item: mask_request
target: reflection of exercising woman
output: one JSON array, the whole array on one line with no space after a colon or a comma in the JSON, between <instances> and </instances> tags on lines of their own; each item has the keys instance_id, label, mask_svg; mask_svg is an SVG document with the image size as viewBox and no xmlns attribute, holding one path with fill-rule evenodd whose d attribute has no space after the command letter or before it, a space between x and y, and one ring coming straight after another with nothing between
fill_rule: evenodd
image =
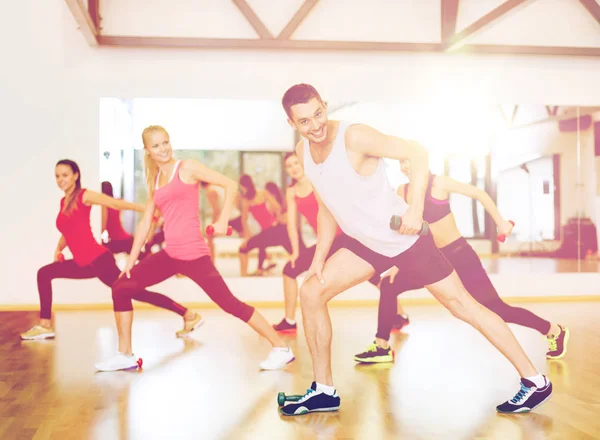
<instances>
[{"instance_id":1,"label":"reflection of exercising woman","mask_svg":"<svg viewBox=\"0 0 600 440\"><path fill-rule=\"evenodd\" d=\"M102 233L106 232L108 236L108 241L103 245L107 248L114 254L125 252L129 252L133 243L133 238L128 232L123 229L120 218L120 211L104 206L102 208L102 225L101 229ZM101 183L102 193L110 197L114 197L112 183L105 181Z\"/></svg>"},{"instance_id":2,"label":"reflection of exercising woman","mask_svg":"<svg viewBox=\"0 0 600 440\"><path fill-rule=\"evenodd\" d=\"M287 237L287 233L285 225L281 225L277 222L281 215L281 205L271 193L265 190L256 190L251 177L247 175L243 175L240 179L240 190L242 194L241 210L242 214L241 216L245 239L241 246L239 251L241 276L247 276L248 254L252 249L258 248L262 248L264 253L265 248L270 246L281 245L285 247L288 252L291 252L291 245ZM260 226L262 231L251 238L248 226L248 214L251 213Z\"/></svg>"}]
</instances>

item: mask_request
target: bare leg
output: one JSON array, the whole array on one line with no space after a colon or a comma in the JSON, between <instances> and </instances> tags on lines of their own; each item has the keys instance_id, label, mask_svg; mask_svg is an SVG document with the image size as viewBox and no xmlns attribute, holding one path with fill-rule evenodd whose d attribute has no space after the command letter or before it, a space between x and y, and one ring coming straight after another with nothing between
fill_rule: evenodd
<instances>
[{"instance_id":1,"label":"bare leg","mask_svg":"<svg viewBox=\"0 0 600 440\"><path fill-rule=\"evenodd\" d=\"M247 324L259 334L268 340L273 347L279 347L283 348L287 347L284 341L273 328L258 311L255 310Z\"/></svg>"},{"instance_id":2,"label":"bare leg","mask_svg":"<svg viewBox=\"0 0 600 440\"><path fill-rule=\"evenodd\" d=\"M326 262L323 272L323 276L326 284L322 286L314 276L307 280L300 289L300 297L304 327L307 342L311 354L315 381L324 385L333 386L331 367L331 350L332 328L327 303L338 294L351 287L369 279L375 272L372 266L347 249L340 249Z\"/></svg>"},{"instance_id":3,"label":"bare leg","mask_svg":"<svg viewBox=\"0 0 600 440\"><path fill-rule=\"evenodd\" d=\"M289 320L294 320L296 311L298 291L298 287L297 280L286 275L283 275L284 296L285 304L285 317Z\"/></svg>"},{"instance_id":4,"label":"bare leg","mask_svg":"<svg viewBox=\"0 0 600 440\"><path fill-rule=\"evenodd\" d=\"M536 376L538 372L525 353L506 323L496 314L480 304L467 292L455 271L449 277L426 287L442 305L446 307L454 316L468 323L483 334L513 365L522 377Z\"/></svg>"},{"instance_id":5,"label":"bare leg","mask_svg":"<svg viewBox=\"0 0 600 440\"><path fill-rule=\"evenodd\" d=\"M132 343L131 339L132 329L133 315L133 311L126 311L124 312L115 312L115 316L118 334L118 351L123 354L128 356L132 355Z\"/></svg>"},{"instance_id":6,"label":"bare leg","mask_svg":"<svg viewBox=\"0 0 600 440\"><path fill-rule=\"evenodd\" d=\"M242 277L246 277L247 275L248 261L248 254L239 252L240 266L240 274Z\"/></svg>"}]
</instances>

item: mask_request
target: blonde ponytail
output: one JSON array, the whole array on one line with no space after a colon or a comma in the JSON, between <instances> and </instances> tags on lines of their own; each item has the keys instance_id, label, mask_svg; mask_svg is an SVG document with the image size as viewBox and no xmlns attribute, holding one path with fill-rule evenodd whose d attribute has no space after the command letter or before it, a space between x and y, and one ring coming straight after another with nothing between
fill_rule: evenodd
<instances>
[{"instance_id":1,"label":"blonde ponytail","mask_svg":"<svg viewBox=\"0 0 600 440\"><path fill-rule=\"evenodd\" d=\"M146 179L147 188L149 197L152 198L154 193L156 183L156 179L158 175L159 170L158 166L146 150L144 158L144 164ZM142 133L142 139L145 147L146 145L146 139L150 133L157 131L162 131L168 135L168 132L162 126L156 125L152 125L145 128Z\"/></svg>"}]
</instances>

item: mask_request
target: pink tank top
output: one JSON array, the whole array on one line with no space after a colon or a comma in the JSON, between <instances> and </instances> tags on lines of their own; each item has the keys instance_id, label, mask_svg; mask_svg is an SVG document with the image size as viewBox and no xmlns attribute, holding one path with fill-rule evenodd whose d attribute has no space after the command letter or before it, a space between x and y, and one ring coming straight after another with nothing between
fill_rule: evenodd
<instances>
[{"instance_id":1,"label":"pink tank top","mask_svg":"<svg viewBox=\"0 0 600 440\"><path fill-rule=\"evenodd\" d=\"M276 220L275 217L267 208L266 202L256 205L250 207L249 209L251 213L255 219L259 224L262 230L263 230L272 226Z\"/></svg>"},{"instance_id":2,"label":"pink tank top","mask_svg":"<svg viewBox=\"0 0 600 440\"><path fill-rule=\"evenodd\" d=\"M199 193L200 183L186 184L179 177L179 168L181 161L177 161L169 182L161 188L157 188L160 175L157 177L155 190L153 199L164 217L165 252L173 259L191 261L210 254L209 247L202 234L199 212Z\"/></svg>"},{"instance_id":3,"label":"pink tank top","mask_svg":"<svg viewBox=\"0 0 600 440\"><path fill-rule=\"evenodd\" d=\"M304 216L309 224L315 232L317 232L318 226L317 217L318 219L318 209L319 211L318 203L313 190L308 196L304 197L300 197L295 194L295 199L298 212ZM338 225L336 236L342 232Z\"/></svg>"}]
</instances>

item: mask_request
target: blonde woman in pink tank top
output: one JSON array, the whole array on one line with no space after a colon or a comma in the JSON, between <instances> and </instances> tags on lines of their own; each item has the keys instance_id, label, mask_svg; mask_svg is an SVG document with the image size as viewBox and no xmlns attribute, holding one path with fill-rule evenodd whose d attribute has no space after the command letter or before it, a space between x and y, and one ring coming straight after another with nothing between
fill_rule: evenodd
<instances>
[{"instance_id":1,"label":"blonde woman in pink tank top","mask_svg":"<svg viewBox=\"0 0 600 440\"><path fill-rule=\"evenodd\" d=\"M167 131L159 126L149 126L142 132L149 195L144 216L137 230L129 260L120 278L112 287L119 338L119 351L115 357L95 365L99 371L115 371L137 367L137 357L132 354L131 333L133 316L131 300L133 295L144 287L157 284L179 273L185 275L198 284L211 299L226 312L249 324L252 329L268 340L272 348L266 360L259 365L262 370L273 370L282 368L295 359L292 351L258 311L234 296L213 264L207 243L202 233L199 215L199 199L200 181L225 188L225 200L218 219L213 225L215 235L225 235L238 186L234 181L194 160L176 161L172 155L172 149ZM153 216L158 208L164 218L165 249L146 258L135 266L138 256L151 227ZM201 315L191 312L185 316L185 327L177 336L186 337L203 322Z\"/></svg>"}]
</instances>

